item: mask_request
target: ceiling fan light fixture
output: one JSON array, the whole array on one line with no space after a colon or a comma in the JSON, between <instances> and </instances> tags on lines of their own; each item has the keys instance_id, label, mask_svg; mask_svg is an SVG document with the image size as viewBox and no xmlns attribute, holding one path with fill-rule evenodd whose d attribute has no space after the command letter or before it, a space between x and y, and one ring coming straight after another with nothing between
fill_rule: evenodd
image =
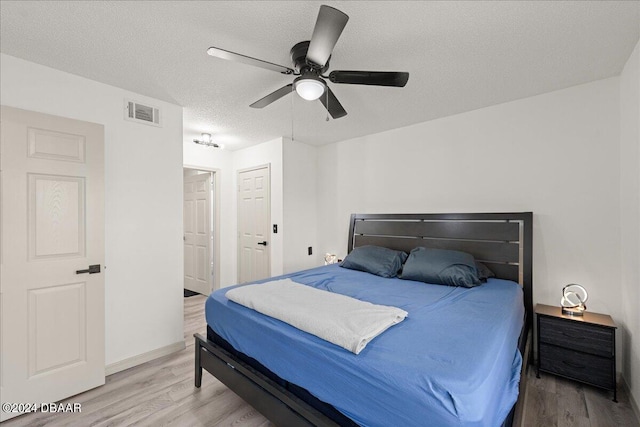
<instances>
[{"instance_id":1,"label":"ceiling fan light fixture","mask_svg":"<svg viewBox=\"0 0 640 427\"><path fill-rule=\"evenodd\" d=\"M210 47L207 52L211 56L226 60L242 63L292 76L298 76L294 81L270 93L250 105L251 108L261 109L292 93L294 89L301 98L311 101L319 100L330 115L335 119L343 117L348 114L326 82L327 77L332 83L346 84L397 87L404 87L407 83L409 76L409 72L390 72L334 70L329 75L325 75L329 68L329 62L335 46L349 20L349 16L339 10L327 5L321 5L313 32L311 40L298 42L291 48L290 53L293 68L287 67L238 53L215 47Z\"/></svg>"},{"instance_id":2,"label":"ceiling fan light fixture","mask_svg":"<svg viewBox=\"0 0 640 427\"><path fill-rule=\"evenodd\" d=\"M319 99L326 90L326 86L325 82L321 79L316 77L310 76L301 76L294 81L294 87L299 96L306 100L310 101Z\"/></svg>"}]
</instances>

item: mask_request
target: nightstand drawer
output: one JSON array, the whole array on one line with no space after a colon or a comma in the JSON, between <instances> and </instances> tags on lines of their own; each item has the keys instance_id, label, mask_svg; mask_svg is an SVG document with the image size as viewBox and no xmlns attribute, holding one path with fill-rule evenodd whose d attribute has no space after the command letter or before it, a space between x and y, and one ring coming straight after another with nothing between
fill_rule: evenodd
<instances>
[{"instance_id":1,"label":"nightstand drawer","mask_svg":"<svg viewBox=\"0 0 640 427\"><path fill-rule=\"evenodd\" d=\"M614 377L612 374L614 360L606 358L583 353L542 343L540 343L539 353L540 357L540 369L546 371L578 380L602 387L610 389L614 388Z\"/></svg>"},{"instance_id":2,"label":"nightstand drawer","mask_svg":"<svg viewBox=\"0 0 640 427\"><path fill-rule=\"evenodd\" d=\"M540 322L540 342L553 344L570 349L607 357L613 356L613 330L596 326L592 326L588 324L541 316L539 320Z\"/></svg>"}]
</instances>

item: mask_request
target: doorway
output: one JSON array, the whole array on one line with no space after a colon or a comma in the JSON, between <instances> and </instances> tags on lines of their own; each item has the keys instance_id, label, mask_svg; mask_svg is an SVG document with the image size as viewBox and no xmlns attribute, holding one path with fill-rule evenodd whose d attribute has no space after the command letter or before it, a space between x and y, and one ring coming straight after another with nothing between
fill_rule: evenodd
<instances>
[{"instance_id":1,"label":"doorway","mask_svg":"<svg viewBox=\"0 0 640 427\"><path fill-rule=\"evenodd\" d=\"M196 294L208 295L219 287L219 238L218 223L219 211L218 194L216 180L216 171L203 168L185 166L183 172L183 218L184 226L183 230L184 250L184 282L185 296Z\"/></svg>"},{"instance_id":2,"label":"doorway","mask_svg":"<svg viewBox=\"0 0 640 427\"><path fill-rule=\"evenodd\" d=\"M238 189L238 276L239 283L245 283L270 277L270 238L271 234L270 225L270 164L247 169L239 170L237 175Z\"/></svg>"},{"instance_id":3,"label":"doorway","mask_svg":"<svg viewBox=\"0 0 640 427\"><path fill-rule=\"evenodd\" d=\"M1 215L0 322L0 393L3 402L55 402L105 384L105 296L103 266L104 258L104 129L102 125L2 106L1 110L0 149L2 153L0 168L2 176L0 196ZM12 418L29 407L18 404L18 412L0 411L0 422Z\"/></svg>"}]
</instances>

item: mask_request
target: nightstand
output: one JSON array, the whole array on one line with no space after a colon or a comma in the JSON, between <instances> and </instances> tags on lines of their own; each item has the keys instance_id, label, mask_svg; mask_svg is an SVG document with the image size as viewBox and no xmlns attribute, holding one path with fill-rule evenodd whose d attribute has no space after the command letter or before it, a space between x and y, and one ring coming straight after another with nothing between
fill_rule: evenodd
<instances>
[{"instance_id":1,"label":"nightstand","mask_svg":"<svg viewBox=\"0 0 640 427\"><path fill-rule=\"evenodd\" d=\"M602 388L613 391L613 401L617 402L616 383L616 369L615 331L617 327L610 316L602 314L587 312L582 316L563 315L560 307L537 304L535 310L537 317L537 338L538 346L537 373L538 379L540 371L546 372Z\"/></svg>"}]
</instances>

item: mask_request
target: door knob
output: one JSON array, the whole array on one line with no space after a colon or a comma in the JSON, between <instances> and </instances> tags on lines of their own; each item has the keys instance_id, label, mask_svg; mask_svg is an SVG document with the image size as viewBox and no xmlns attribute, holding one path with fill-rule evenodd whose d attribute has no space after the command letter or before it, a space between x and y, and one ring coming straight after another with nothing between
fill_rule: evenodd
<instances>
[{"instance_id":1,"label":"door knob","mask_svg":"<svg viewBox=\"0 0 640 427\"><path fill-rule=\"evenodd\" d=\"M267 241L263 241L261 242L256 243L259 245L267 246Z\"/></svg>"},{"instance_id":2,"label":"door knob","mask_svg":"<svg viewBox=\"0 0 640 427\"><path fill-rule=\"evenodd\" d=\"M91 274L100 273L101 269L99 264L95 265L90 265L88 269L82 270L78 270L77 269L76 274L83 274L87 273Z\"/></svg>"}]
</instances>

